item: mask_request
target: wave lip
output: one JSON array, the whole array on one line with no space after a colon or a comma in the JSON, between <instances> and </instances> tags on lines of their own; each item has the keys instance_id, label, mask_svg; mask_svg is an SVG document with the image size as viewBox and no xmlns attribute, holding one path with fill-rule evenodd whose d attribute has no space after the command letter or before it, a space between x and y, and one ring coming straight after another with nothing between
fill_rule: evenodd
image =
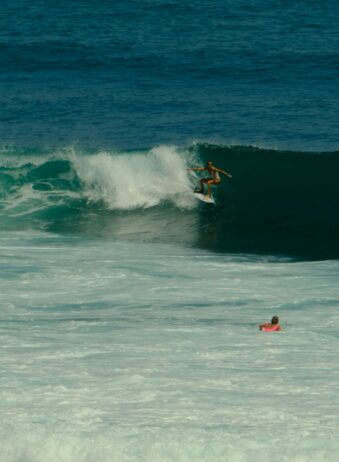
<instances>
[{"instance_id":1,"label":"wave lip","mask_svg":"<svg viewBox=\"0 0 339 462\"><path fill-rule=\"evenodd\" d=\"M162 146L145 153L130 153L122 155L113 155L106 153L100 153L93 157L75 158L74 163L77 174L83 184L84 191L88 199L93 202L103 201L110 210L127 210L153 207L167 201L180 208L192 208L194 203L191 192L191 186L186 173L186 164L185 160L174 147L168 147Z\"/></svg>"}]
</instances>

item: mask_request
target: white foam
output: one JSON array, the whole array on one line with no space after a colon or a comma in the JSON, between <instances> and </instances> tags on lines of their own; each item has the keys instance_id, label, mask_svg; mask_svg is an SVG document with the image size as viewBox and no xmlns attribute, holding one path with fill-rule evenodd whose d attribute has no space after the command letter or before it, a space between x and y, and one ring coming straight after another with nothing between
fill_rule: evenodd
<instances>
[{"instance_id":1,"label":"white foam","mask_svg":"<svg viewBox=\"0 0 339 462\"><path fill-rule=\"evenodd\" d=\"M192 192L192 185L187 173L185 157L174 146L161 146L144 153L139 152L133 153L115 154L104 152L90 156L74 156L73 161L78 175L84 184L86 196L92 201L102 201L111 209L125 210L139 208L148 208L159 204L164 201L168 201L181 208L192 208L196 204Z\"/></svg>"},{"instance_id":2,"label":"white foam","mask_svg":"<svg viewBox=\"0 0 339 462\"><path fill-rule=\"evenodd\" d=\"M146 428L142 434L136 434L131 427L122 431L117 429L113 424L110 430L104 429L95 433L90 432L76 433L70 428L67 433L61 432L57 426L53 432L45 430L42 425L37 424L34 431L20 425L16 428L11 428L3 434L1 439L2 449L1 462L139 462L143 461L166 462L314 462L337 462L337 457L339 446L334 439L320 440L310 438L307 432L302 432L298 435L292 435L288 448L283 448L279 443L279 438L268 433L265 440L260 441L246 440L235 434L231 439L226 436L224 429L219 428L200 430L190 430L183 424L176 430L161 428ZM194 418L190 423L194 428Z\"/></svg>"},{"instance_id":3,"label":"white foam","mask_svg":"<svg viewBox=\"0 0 339 462\"><path fill-rule=\"evenodd\" d=\"M60 190L44 191L33 189L32 184L25 184L16 190L15 194L9 195L6 199L2 201L3 212L7 213L10 217L20 217L33 214L41 211L47 209L52 206L60 206L66 203L69 198L75 199L79 198L79 194L77 192Z\"/></svg>"},{"instance_id":4,"label":"white foam","mask_svg":"<svg viewBox=\"0 0 339 462\"><path fill-rule=\"evenodd\" d=\"M86 241L42 234L13 233L2 239L0 333L2 352L0 359L1 378L0 427L1 462L56 462L169 461L292 462L335 461L339 450L337 439L339 425L337 397L338 371L336 367L338 344L338 261L293 263L215 254L172 246L128 242ZM258 323L269 319L275 313L281 317L283 332L272 334L259 333Z\"/></svg>"}]
</instances>

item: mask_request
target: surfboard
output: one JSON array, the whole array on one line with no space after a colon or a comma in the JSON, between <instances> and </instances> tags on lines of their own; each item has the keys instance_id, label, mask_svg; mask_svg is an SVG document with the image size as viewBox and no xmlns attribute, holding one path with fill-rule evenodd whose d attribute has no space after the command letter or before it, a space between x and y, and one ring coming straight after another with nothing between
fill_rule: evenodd
<instances>
[{"instance_id":1,"label":"surfboard","mask_svg":"<svg viewBox=\"0 0 339 462\"><path fill-rule=\"evenodd\" d=\"M194 194L196 197L198 199L206 203L213 204L215 205L215 202L213 196L209 197L201 193L194 192Z\"/></svg>"}]
</instances>

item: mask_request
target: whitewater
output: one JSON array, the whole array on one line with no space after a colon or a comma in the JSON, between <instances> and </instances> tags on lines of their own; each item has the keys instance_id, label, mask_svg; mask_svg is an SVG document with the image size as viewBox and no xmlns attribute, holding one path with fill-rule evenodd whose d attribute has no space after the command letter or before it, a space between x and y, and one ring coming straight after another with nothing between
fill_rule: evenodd
<instances>
[{"instance_id":1,"label":"whitewater","mask_svg":"<svg viewBox=\"0 0 339 462\"><path fill-rule=\"evenodd\" d=\"M237 192L238 184L224 181L215 191L217 205L212 208L195 200L192 190L200 176L188 168L203 164L215 150L225 153L218 161L234 173L240 155L243 169L248 155L288 162L288 153L252 148L202 145L188 147L162 146L138 152L81 151L74 149L26 152L3 151L1 161L1 343L2 347L1 426L2 461L6 462L27 461L135 461L139 460L180 461L335 461L338 453L338 372L335 366L339 336L337 307L339 300L337 259L316 259L323 246L293 253L299 238L293 222L279 234L274 221L257 228L264 215L254 214L249 197L247 210ZM275 334L260 333L258 323L270 320L273 315L279 315L283 331ZM268 249L261 240L275 233L277 252ZM298 223L307 224L308 210L298 210ZM294 244L286 249L284 232ZM279 184L271 193L279 198ZM260 188L251 195L260 198ZM329 155L323 157L326 169ZM279 218L287 213L280 209Z\"/></svg>"},{"instance_id":2,"label":"whitewater","mask_svg":"<svg viewBox=\"0 0 339 462\"><path fill-rule=\"evenodd\" d=\"M1 336L2 350L1 361L1 460L6 461L125 461L150 460L283 461L336 460L338 452L338 371L335 367L339 340L337 261L298 262L270 257L238 255L216 255L209 252L174 245L89 240L35 232L17 233L1 238ZM264 334L258 331L258 322L269 320L274 313L280 316L283 332L275 334Z\"/></svg>"}]
</instances>

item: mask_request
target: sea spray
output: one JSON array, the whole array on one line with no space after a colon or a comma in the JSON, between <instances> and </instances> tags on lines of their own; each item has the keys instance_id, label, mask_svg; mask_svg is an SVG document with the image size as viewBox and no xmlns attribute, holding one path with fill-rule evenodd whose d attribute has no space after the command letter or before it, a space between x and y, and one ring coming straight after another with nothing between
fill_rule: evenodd
<instances>
[{"instance_id":1,"label":"sea spray","mask_svg":"<svg viewBox=\"0 0 339 462\"><path fill-rule=\"evenodd\" d=\"M192 193L192 189L186 171L187 164L184 155L174 147L161 146L144 153L125 153L121 154L101 153L94 156L74 157L74 165L77 173L84 186L84 192L90 201L95 202L103 201L109 209L124 210L153 207L164 201L168 201L179 207L192 208L195 202Z\"/></svg>"}]
</instances>

